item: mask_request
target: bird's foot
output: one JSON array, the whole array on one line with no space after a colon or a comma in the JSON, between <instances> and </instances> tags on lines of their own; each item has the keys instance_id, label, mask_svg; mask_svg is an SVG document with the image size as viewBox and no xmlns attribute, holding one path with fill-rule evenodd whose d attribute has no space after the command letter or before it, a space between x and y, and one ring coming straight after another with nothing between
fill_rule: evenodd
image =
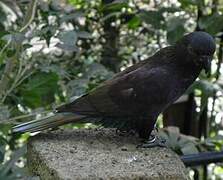
<instances>
[{"instance_id":1,"label":"bird's foot","mask_svg":"<svg viewBox=\"0 0 223 180\"><path fill-rule=\"evenodd\" d=\"M150 138L141 144L136 147L139 148L146 148L161 147L167 147L166 142L166 140L156 135L150 135Z\"/></svg>"}]
</instances>

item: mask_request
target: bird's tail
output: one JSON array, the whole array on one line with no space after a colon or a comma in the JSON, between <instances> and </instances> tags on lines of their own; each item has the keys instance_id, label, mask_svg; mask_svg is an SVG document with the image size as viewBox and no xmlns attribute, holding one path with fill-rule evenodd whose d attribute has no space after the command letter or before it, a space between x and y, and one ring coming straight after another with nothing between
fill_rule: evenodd
<instances>
[{"instance_id":1,"label":"bird's tail","mask_svg":"<svg viewBox=\"0 0 223 180\"><path fill-rule=\"evenodd\" d=\"M36 132L44 130L51 128L53 128L72 122L77 122L82 120L86 118L86 116L76 114L72 113L66 113L62 112L64 113L56 113L48 117L38 120L34 120L29 122L23 123L19 125L13 127L12 132L15 133Z\"/></svg>"}]
</instances>

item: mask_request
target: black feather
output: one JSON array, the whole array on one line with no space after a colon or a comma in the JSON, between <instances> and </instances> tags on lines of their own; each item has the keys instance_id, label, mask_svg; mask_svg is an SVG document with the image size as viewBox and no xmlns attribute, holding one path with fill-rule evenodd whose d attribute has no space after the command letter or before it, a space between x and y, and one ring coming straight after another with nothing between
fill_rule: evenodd
<instances>
[{"instance_id":1,"label":"black feather","mask_svg":"<svg viewBox=\"0 0 223 180\"><path fill-rule=\"evenodd\" d=\"M215 44L213 38L208 34L204 32L194 32L185 36L174 45L162 49L149 58L136 64L117 74L111 79L105 82L95 89L87 94L84 95L73 102L57 108L57 114L66 113L74 113L72 119L72 114L63 119L63 117L54 119L50 118L40 122L37 121L23 125L15 127L14 131L18 132L37 131L71 122L77 122L79 121L90 122L102 125L106 127L115 127L120 129L135 130L139 133L140 137L148 138L155 124L158 115L162 112L171 104L180 97L195 80L203 68L205 63L202 57L212 57L215 50ZM77 115L84 117L78 118L74 117Z\"/></svg>"}]
</instances>

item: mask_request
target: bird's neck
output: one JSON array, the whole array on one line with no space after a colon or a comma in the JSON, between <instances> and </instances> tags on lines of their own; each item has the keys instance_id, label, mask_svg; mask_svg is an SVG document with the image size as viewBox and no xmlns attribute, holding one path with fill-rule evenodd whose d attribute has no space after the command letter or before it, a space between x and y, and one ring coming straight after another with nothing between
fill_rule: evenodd
<instances>
[{"instance_id":1,"label":"bird's neck","mask_svg":"<svg viewBox=\"0 0 223 180\"><path fill-rule=\"evenodd\" d=\"M198 76L200 73L202 69L202 67L201 67L196 64L195 63L194 57L192 57L185 46L181 44L176 45L178 46L174 46L174 53L175 55L174 62L178 67L177 69L182 72L180 74L184 77L190 77L195 80Z\"/></svg>"},{"instance_id":2,"label":"bird's neck","mask_svg":"<svg viewBox=\"0 0 223 180\"><path fill-rule=\"evenodd\" d=\"M194 63L194 57L191 57L187 49L184 45L180 44L178 44L174 46L169 46L163 49L156 53L154 57L158 57L154 59L156 63L158 59L159 61L160 59L160 63L164 65L167 64L171 64L174 66L172 67L177 66L176 70L177 69L183 73L186 73L181 75L186 77L190 76L197 77L202 69L202 67L196 66L198 65Z\"/></svg>"},{"instance_id":3,"label":"bird's neck","mask_svg":"<svg viewBox=\"0 0 223 180\"><path fill-rule=\"evenodd\" d=\"M176 57L176 58L179 62L180 63L188 63L188 59L190 61L189 57L189 53L187 48L181 43L179 43L175 45L174 48L174 53Z\"/></svg>"},{"instance_id":4,"label":"bird's neck","mask_svg":"<svg viewBox=\"0 0 223 180\"><path fill-rule=\"evenodd\" d=\"M190 68L194 68L194 70L201 71L201 67L196 64L195 65L195 61L197 60L193 59L197 57L194 57L189 53L187 47L182 43L180 43L176 45L175 44L174 49L175 59L177 63L178 64L185 67L189 66Z\"/></svg>"}]
</instances>

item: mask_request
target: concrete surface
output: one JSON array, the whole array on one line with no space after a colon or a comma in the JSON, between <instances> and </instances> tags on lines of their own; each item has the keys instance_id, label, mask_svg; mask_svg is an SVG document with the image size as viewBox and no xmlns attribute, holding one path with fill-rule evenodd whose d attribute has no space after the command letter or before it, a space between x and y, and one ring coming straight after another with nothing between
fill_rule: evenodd
<instances>
[{"instance_id":1,"label":"concrete surface","mask_svg":"<svg viewBox=\"0 0 223 180\"><path fill-rule=\"evenodd\" d=\"M175 153L166 148L139 149L135 146L140 143L140 140L133 136L128 136L118 135L113 129L93 129L89 130L80 130L58 131L43 133L31 138L28 144L28 164L29 168L35 175L39 175L42 180L60 180L93 179L145 179L180 180L187 179L186 170L183 164Z\"/></svg>"}]
</instances>

